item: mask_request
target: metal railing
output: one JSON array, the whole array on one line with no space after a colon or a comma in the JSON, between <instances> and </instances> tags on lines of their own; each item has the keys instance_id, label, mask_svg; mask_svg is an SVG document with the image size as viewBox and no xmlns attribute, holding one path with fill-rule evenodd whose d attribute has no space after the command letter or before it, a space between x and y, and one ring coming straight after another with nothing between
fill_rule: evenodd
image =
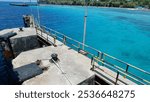
<instances>
[{"instance_id":1,"label":"metal railing","mask_svg":"<svg viewBox=\"0 0 150 102\"><path fill-rule=\"evenodd\" d=\"M146 85L150 85L150 81L146 79L150 79L150 72L148 72L144 70L130 64L116 58L100 51L94 48L80 42L67 36L66 35L49 28L48 28L44 26L36 26L36 32L39 36L43 38L47 41L49 41L48 35L49 37L50 35L53 39L53 41L50 41L52 44L56 46L56 39L60 41L64 44L68 46L70 46L75 50L79 52L82 50L83 52L82 48L84 45L84 52L86 52L88 57L91 58L91 65L94 67L91 69L98 68L102 70L104 70L97 66L96 67L95 62L99 64L100 66L104 66L110 69L117 74L115 75L117 76L113 76L112 74L105 72L103 72L110 76L116 79L112 82L115 84L119 84L117 82L119 81L125 84L129 84L123 80L122 81L119 77L120 75L124 77L123 78L127 79L137 84L143 85L148 84ZM140 75L146 76L146 78L141 77ZM139 75L136 74L136 72L140 73L141 74ZM44 35L45 33L46 35L46 36Z\"/></svg>"}]
</instances>

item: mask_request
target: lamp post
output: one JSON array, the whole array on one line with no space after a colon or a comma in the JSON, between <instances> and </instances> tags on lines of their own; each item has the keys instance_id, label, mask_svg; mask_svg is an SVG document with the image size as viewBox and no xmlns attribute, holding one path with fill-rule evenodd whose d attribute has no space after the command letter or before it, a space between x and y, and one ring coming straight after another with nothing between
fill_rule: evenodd
<instances>
[{"instance_id":1,"label":"lamp post","mask_svg":"<svg viewBox=\"0 0 150 102\"><path fill-rule=\"evenodd\" d=\"M83 44L82 48L84 51L85 42L86 38L86 34L87 22L88 9L88 2L87 4L88 0L85 0L85 9L84 22L84 26L83 39Z\"/></svg>"}]
</instances>

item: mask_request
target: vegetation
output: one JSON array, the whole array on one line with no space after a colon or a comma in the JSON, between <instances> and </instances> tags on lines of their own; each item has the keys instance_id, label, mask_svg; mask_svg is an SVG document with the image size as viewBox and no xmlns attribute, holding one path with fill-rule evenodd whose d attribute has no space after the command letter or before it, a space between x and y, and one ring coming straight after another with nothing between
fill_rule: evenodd
<instances>
[{"instance_id":1,"label":"vegetation","mask_svg":"<svg viewBox=\"0 0 150 102\"><path fill-rule=\"evenodd\" d=\"M39 3L46 4L51 4L66 5L83 5L81 6L85 5L85 1L87 1L87 5L92 6L96 6L111 7L117 7L130 8L134 8L138 7L149 8L150 10L150 0L39 0Z\"/></svg>"}]
</instances>

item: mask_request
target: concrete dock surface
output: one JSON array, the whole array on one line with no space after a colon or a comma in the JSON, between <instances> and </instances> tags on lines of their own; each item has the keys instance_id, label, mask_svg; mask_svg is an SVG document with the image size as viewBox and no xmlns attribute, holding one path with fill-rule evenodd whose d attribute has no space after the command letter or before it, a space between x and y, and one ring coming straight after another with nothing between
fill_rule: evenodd
<instances>
[{"instance_id":1,"label":"concrete dock surface","mask_svg":"<svg viewBox=\"0 0 150 102\"><path fill-rule=\"evenodd\" d=\"M13 28L11 29L7 29L0 31L0 35L4 35L4 34L12 32L16 33L18 34L10 38L11 45L15 55L17 56L18 54L24 51L27 51L33 49L38 48L40 47L38 42L35 28L22 28L22 30L21 30L18 28Z\"/></svg>"},{"instance_id":2,"label":"concrete dock surface","mask_svg":"<svg viewBox=\"0 0 150 102\"><path fill-rule=\"evenodd\" d=\"M5 29L0 31L0 35L1 35L11 32L15 32L18 34L15 36L11 38L14 38L24 37L36 35L36 31L35 28L23 28L23 32L22 30L21 32L19 28L12 28L10 29Z\"/></svg>"},{"instance_id":3,"label":"concrete dock surface","mask_svg":"<svg viewBox=\"0 0 150 102\"><path fill-rule=\"evenodd\" d=\"M37 38L37 36L36 32L35 28L23 28L23 31L20 31L19 28L12 28L14 29L9 29L1 31L0 30L0 35L12 31L17 33L17 35L11 38L12 44L14 50L17 49L16 51L21 51L21 52L13 61L13 65L15 69L22 66L29 65L32 63L37 63L35 62L40 61L40 63L39 67L43 69L43 73L35 77L28 80L23 83L25 85L76 85L83 82L96 75L98 76L109 84L114 84L116 75L116 73L109 69L103 66L99 66L97 63L98 68L95 68L94 71L90 70L92 68L91 61L88 57L81 54L60 42L57 39L55 44L58 46L50 46L39 48L37 47L36 43L38 42L36 38ZM53 64L50 60L53 53L59 54L58 55L59 61ZM53 43L54 39L54 38L43 33L43 35L38 37L42 37L42 36L51 43ZM136 84L131 81L127 79L123 76L119 76L119 79L129 84ZM117 83L122 85L123 83L118 80L118 82ZM23 44L20 44L20 40L17 39L21 39L22 43ZM24 51L20 49L22 49L22 48L27 50ZM39 33L40 33L40 31L36 31ZM22 47L27 46L24 48Z\"/></svg>"},{"instance_id":4,"label":"concrete dock surface","mask_svg":"<svg viewBox=\"0 0 150 102\"><path fill-rule=\"evenodd\" d=\"M90 70L91 66L90 63L90 59L80 54L75 51L64 45L60 46L54 47L53 46L42 48L34 50L21 53L13 62L14 67L16 68L20 66L23 66L32 62L36 62L37 60L41 60L42 65L40 66L45 67L49 68L42 74L36 77L26 81L22 84L28 85L32 84L39 85L68 85L72 84L75 85L80 83L85 80L94 75L94 73ZM55 64L50 62L51 57L52 56L50 55L57 52L59 60L57 63L58 65Z\"/></svg>"}]
</instances>

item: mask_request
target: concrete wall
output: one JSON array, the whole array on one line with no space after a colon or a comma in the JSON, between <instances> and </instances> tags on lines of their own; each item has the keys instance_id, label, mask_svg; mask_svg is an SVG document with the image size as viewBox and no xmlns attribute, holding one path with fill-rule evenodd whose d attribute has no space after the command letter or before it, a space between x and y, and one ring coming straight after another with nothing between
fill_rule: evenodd
<instances>
[{"instance_id":1,"label":"concrete wall","mask_svg":"<svg viewBox=\"0 0 150 102\"><path fill-rule=\"evenodd\" d=\"M22 52L25 51L31 50L37 48L41 47L40 46L39 43L37 39L37 36L36 35L32 35L30 36L15 38L11 38L11 42L13 50L15 55L17 55Z\"/></svg>"}]
</instances>

